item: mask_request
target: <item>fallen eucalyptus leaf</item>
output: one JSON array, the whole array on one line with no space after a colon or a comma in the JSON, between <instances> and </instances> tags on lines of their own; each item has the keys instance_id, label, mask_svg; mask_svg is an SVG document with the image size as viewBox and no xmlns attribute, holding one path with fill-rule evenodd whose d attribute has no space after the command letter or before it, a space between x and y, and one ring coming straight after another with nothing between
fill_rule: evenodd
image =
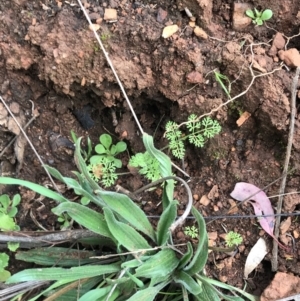
<instances>
[{"instance_id":1,"label":"fallen eucalyptus leaf","mask_svg":"<svg viewBox=\"0 0 300 301\"><path fill-rule=\"evenodd\" d=\"M255 245L252 248L246 260L244 271L244 276L247 280L249 274L256 268L263 259L267 253L267 248L265 240L263 238L259 238L259 239Z\"/></svg>"}]
</instances>

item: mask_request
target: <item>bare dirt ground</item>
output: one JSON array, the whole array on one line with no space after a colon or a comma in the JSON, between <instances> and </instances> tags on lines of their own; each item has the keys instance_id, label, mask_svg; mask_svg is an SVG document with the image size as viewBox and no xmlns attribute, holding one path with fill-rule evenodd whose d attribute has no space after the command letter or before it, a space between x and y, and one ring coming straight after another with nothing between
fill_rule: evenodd
<instances>
[{"instance_id":1,"label":"bare dirt ground","mask_svg":"<svg viewBox=\"0 0 300 301\"><path fill-rule=\"evenodd\" d=\"M269 75L257 78L247 93L213 114L221 123L223 132L200 149L189 147L183 165L190 178L189 184L194 194L194 204L205 217L224 215L233 204L229 196L236 182L249 182L262 188L282 176L290 118L291 85L294 74L293 66L279 69L282 57L277 51L293 48L300 50L300 36L296 36L287 43L287 37L299 34L300 16L300 2L292 0L254 1L257 9L270 8L274 15L267 26L241 25L237 10L237 4L230 0L224 1L185 0L181 1L139 1L123 0L95 1L84 2L92 21L100 24L99 33L145 131L155 137L156 147L165 146L163 135L166 122L170 120L182 123L191 112L200 115L209 112L227 100L226 94L216 82L211 71L217 68L232 81L231 97L247 90L252 78L248 65L255 60L252 70L255 75L281 69ZM23 126L32 118L32 104L39 114L25 131L44 162L58 169L63 175L70 176L75 168L70 133L71 129L79 136L89 136L95 145L102 133L110 132L116 141L124 138L132 155L144 149L134 121L111 71L76 1L44 1L4 0L0 2L0 95L9 103ZM212 239L211 244L222 245L225 229L239 232L245 239L234 258L222 253L211 253L207 267L207 274L238 287L244 287L243 268L250 249L261 236L266 238L270 252L273 240L259 228L256 219L238 219L225 218L212 221L207 227ZM10 147L1 157L1 173L43 184L49 181L31 149L20 137L18 147ZM48 230L59 229L56 219L50 210L55 204L44 200L44 209L27 190L21 188L22 201L17 221L22 230L38 230L29 213L33 212L36 220ZM279 272L300 276L300 262L299 219L293 216L289 228L281 238L293 251L288 253L279 249ZM248 280L248 291L260 295L276 275L271 270L271 251ZM299 190L300 118L297 111L292 155L286 189L287 193ZM10 138L20 133L1 106L0 150L4 150ZM118 183L132 191L142 186L144 180L133 175L120 178ZM299 210L300 199L298 195L284 197L283 213ZM196 36L184 9L186 6L195 17L197 25L202 27L209 37L203 38ZM159 213L156 207L159 197L154 194L146 197L144 208L149 215ZM163 27L177 23L179 31L167 39L161 37ZM106 7L117 10L117 22L108 22L103 19ZM239 127L235 122L245 110L252 116ZM180 211L185 207L185 193L179 186L176 197L181 203ZM269 196L278 194L280 180L265 190ZM252 214L249 204L238 208L238 214ZM75 116L87 110L87 124ZM177 235L178 242L185 242L188 238L181 231ZM129 157L125 155L122 159L125 172ZM200 201L203 195L210 195L206 204ZM274 39L276 33L281 33L282 40L277 36L275 46ZM278 198L271 198L272 204L276 206ZM173 159L179 166L183 163ZM3 186L2 193L9 189ZM300 98L298 93L297 110Z\"/></svg>"}]
</instances>

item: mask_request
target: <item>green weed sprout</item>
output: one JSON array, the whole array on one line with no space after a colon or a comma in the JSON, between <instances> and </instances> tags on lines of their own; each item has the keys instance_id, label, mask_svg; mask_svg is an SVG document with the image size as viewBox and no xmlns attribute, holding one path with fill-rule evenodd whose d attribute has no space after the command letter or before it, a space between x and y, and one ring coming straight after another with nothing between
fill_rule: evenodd
<instances>
[{"instance_id":1,"label":"green weed sprout","mask_svg":"<svg viewBox=\"0 0 300 301\"><path fill-rule=\"evenodd\" d=\"M19 226L15 223L14 217L15 217L18 211L17 207L19 204L21 200L21 198L19 194L14 195L13 199L11 201L7 194L5 194L0 196L0 230L5 231L16 231L20 230Z\"/></svg>"},{"instance_id":2,"label":"green weed sprout","mask_svg":"<svg viewBox=\"0 0 300 301\"><path fill-rule=\"evenodd\" d=\"M184 228L184 234L191 237L192 239L193 237L193 239L198 237L198 230L194 225L191 227L188 226Z\"/></svg>"},{"instance_id":3,"label":"green weed sprout","mask_svg":"<svg viewBox=\"0 0 300 301\"><path fill-rule=\"evenodd\" d=\"M183 141L187 139L189 142L197 147L203 147L205 143L208 139L213 137L221 131L221 127L218 121L214 120L209 117L206 117L199 121L196 114L192 114L188 117L187 128L189 133L184 136L182 132L179 129L178 125L174 121L169 121L166 125L166 133L165 135L169 142L169 148L174 156L179 159L183 159L185 154L185 147Z\"/></svg>"},{"instance_id":4,"label":"green weed sprout","mask_svg":"<svg viewBox=\"0 0 300 301\"><path fill-rule=\"evenodd\" d=\"M112 144L112 137L108 134L102 134L99 139L100 143L95 146L95 152L99 155L92 155L89 160L90 164L86 167L90 173L91 177L96 181L100 181L105 187L109 187L114 184L118 177L116 173L116 169L122 167L122 161L116 157L114 157L123 152L127 149L126 143L122 141L118 142L116 145Z\"/></svg>"},{"instance_id":5,"label":"green weed sprout","mask_svg":"<svg viewBox=\"0 0 300 301\"><path fill-rule=\"evenodd\" d=\"M225 238L226 246L229 247L237 246L242 243L243 239L241 235L240 234L233 231L229 231L231 232L228 232Z\"/></svg>"},{"instance_id":6,"label":"green weed sprout","mask_svg":"<svg viewBox=\"0 0 300 301\"><path fill-rule=\"evenodd\" d=\"M130 158L129 165L130 166L139 168L139 173L143 175L149 180L153 182L161 178L160 168L160 164L158 160L152 156L146 151L147 152L142 153L138 153Z\"/></svg>"},{"instance_id":7,"label":"green weed sprout","mask_svg":"<svg viewBox=\"0 0 300 301\"><path fill-rule=\"evenodd\" d=\"M122 163L120 159L114 157L123 152L127 149L127 146L125 142L121 141L116 144L116 145L112 144L112 137L108 134L102 134L99 139L100 143L95 146L95 152L99 155L95 155L90 158L90 163L93 164L102 163L102 158L106 158L108 162L113 162L113 164L116 168L120 168L122 167Z\"/></svg>"},{"instance_id":8,"label":"green weed sprout","mask_svg":"<svg viewBox=\"0 0 300 301\"><path fill-rule=\"evenodd\" d=\"M263 22L269 20L273 15L273 14L272 10L268 9L267 9L263 11L259 11L255 8L254 7L254 11L250 9L246 10L246 15L251 18L253 23L259 26L263 25Z\"/></svg>"},{"instance_id":9,"label":"green weed sprout","mask_svg":"<svg viewBox=\"0 0 300 301\"><path fill-rule=\"evenodd\" d=\"M219 83L223 90L229 98L230 100L231 96L230 94L231 88L231 83L226 75L221 74L221 73L214 70L213 73L214 71L216 81ZM225 83L227 80L228 84L228 89Z\"/></svg>"},{"instance_id":10,"label":"green weed sprout","mask_svg":"<svg viewBox=\"0 0 300 301\"><path fill-rule=\"evenodd\" d=\"M5 253L0 253L0 280L1 282L5 282L11 275L9 271L5 270L5 269L8 265L9 260L9 256Z\"/></svg>"}]
</instances>

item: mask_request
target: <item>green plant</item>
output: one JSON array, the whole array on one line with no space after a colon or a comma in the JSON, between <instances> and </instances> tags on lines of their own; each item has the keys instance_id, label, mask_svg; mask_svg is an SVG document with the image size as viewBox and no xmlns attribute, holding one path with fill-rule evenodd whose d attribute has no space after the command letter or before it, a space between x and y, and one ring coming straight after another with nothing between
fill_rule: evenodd
<instances>
[{"instance_id":1,"label":"green plant","mask_svg":"<svg viewBox=\"0 0 300 301\"><path fill-rule=\"evenodd\" d=\"M225 238L225 242L227 247L230 247L237 246L242 243L243 239L241 235L240 234L233 231L229 231L231 232L228 232Z\"/></svg>"},{"instance_id":2,"label":"green plant","mask_svg":"<svg viewBox=\"0 0 300 301\"><path fill-rule=\"evenodd\" d=\"M89 300L144 301L153 301L159 294L164 294L164 301L189 300L219 301L222 299L240 301L245 300L237 295L226 294L225 291L234 291L248 299L254 301L255 297L239 289L210 278L204 275L204 269L208 256L208 237L204 219L197 209L192 208L199 234L198 244L193 248L189 242L185 253L177 252L176 246L172 242L172 235L177 226L184 221L183 217L188 214L192 205L192 194L187 184L180 179L186 188L189 196L187 208L183 216L177 220L177 202L173 200L174 188L174 182L171 170L171 162L168 156L154 147L152 137L144 133L143 139L147 152L158 160L162 179L156 182L165 182L162 203L163 211L155 229L143 211L128 196L115 192L102 190L90 176L80 150L80 139L76 142L75 161L80 172L75 172L77 179L62 176L56 169L46 166L51 175L64 183L78 194L86 197L102 210L95 211L81 204L72 202L60 194L42 186L22 180L10 178L0 177L0 184L13 184L25 186L59 203L57 207L52 210L58 216L65 212L80 225L97 234L92 243L101 246L110 246L111 253L97 258L96 263L89 253L83 262L83 253L73 249L71 259L66 250L55 247L48 250L31 250L22 252L22 260L35 262L49 267L29 269L21 271L13 275L7 280L7 284L29 281L40 280L54 281L51 285L29 301L37 300L41 296L57 293L56 301L66 296L73 300L85 301ZM62 259L67 257L68 266L64 260L57 260L57 256ZM142 189L146 189L156 183L152 183ZM53 263L57 263L58 267L53 267ZM80 291L76 289L80 283Z\"/></svg>"},{"instance_id":3,"label":"green plant","mask_svg":"<svg viewBox=\"0 0 300 301\"><path fill-rule=\"evenodd\" d=\"M139 168L139 173L143 175L149 180L153 182L161 178L160 165L159 161L149 153L147 151L143 153L138 153L130 158L129 165L130 166Z\"/></svg>"},{"instance_id":4,"label":"green plant","mask_svg":"<svg viewBox=\"0 0 300 301\"><path fill-rule=\"evenodd\" d=\"M189 142L197 147L203 147L205 143L208 139L213 137L221 131L221 127L219 123L215 120L211 119L210 117L206 117L199 121L195 114L191 114L188 118L188 122L186 124L189 133L185 137L179 129L179 127L174 121L169 121L166 125L166 131L165 135L169 142L168 146L174 156L180 159L183 159L185 154L185 147L183 141L187 139Z\"/></svg>"},{"instance_id":5,"label":"green plant","mask_svg":"<svg viewBox=\"0 0 300 301\"><path fill-rule=\"evenodd\" d=\"M85 161L86 161L91 157L92 151L92 143L89 137L87 137L87 146L86 150L81 149L82 155ZM71 131L71 137L74 143L76 144L76 143L78 139L78 138L74 131Z\"/></svg>"},{"instance_id":6,"label":"green plant","mask_svg":"<svg viewBox=\"0 0 300 301\"><path fill-rule=\"evenodd\" d=\"M191 237L192 238L197 238L198 236L198 229L193 225L192 227L186 226L184 229L184 234Z\"/></svg>"},{"instance_id":7,"label":"green plant","mask_svg":"<svg viewBox=\"0 0 300 301\"><path fill-rule=\"evenodd\" d=\"M259 11L255 8L254 7L254 11L250 9L246 10L246 15L251 18L253 23L259 26L263 25L263 22L269 20L273 15L273 14L272 10L268 9L267 9L263 11Z\"/></svg>"},{"instance_id":8,"label":"green plant","mask_svg":"<svg viewBox=\"0 0 300 301\"><path fill-rule=\"evenodd\" d=\"M122 141L118 142L116 145L112 144L112 137L107 134L102 134L99 139L100 143L95 146L95 152L99 155L94 155L90 157L89 161L89 165L87 167L91 175L94 180L99 181L106 187L112 186L118 177L116 173L116 169L122 167L122 161L116 158L117 155L123 152L127 149L126 143Z\"/></svg>"},{"instance_id":9,"label":"green plant","mask_svg":"<svg viewBox=\"0 0 300 301\"><path fill-rule=\"evenodd\" d=\"M11 275L9 271L5 270L5 269L8 265L9 260L9 256L5 253L0 253L0 281L3 282L7 280Z\"/></svg>"},{"instance_id":10,"label":"green plant","mask_svg":"<svg viewBox=\"0 0 300 301\"><path fill-rule=\"evenodd\" d=\"M102 134L99 139L100 143L95 146L95 151L98 155L91 156L90 161L91 164L96 164L100 163L101 164L103 163L102 158L107 159L107 162L113 162L113 165L117 168L121 168L122 166L122 161L114 157L123 152L127 149L127 146L125 142L121 141L119 141L116 145L112 144L112 137L108 134Z\"/></svg>"},{"instance_id":11,"label":"green plant","mask_svg":"<svg viewBox=\"0 0 300 301\"><path fill-rule=\"evenodd\" d=\"M0 229L5 231L9 231L13 230L18 231L19 227L15 222L14 218L18 212L17 206L18 206L21 200L21 198L19 194L14 195L12 200L10 200L9 196L6 194L0 196Z\"/></svg>"},{"instance_id":12,"label":"green plant","mask_svg":"<svg viewBox=\"0 0 300 301\"><path fill-rule=\"evenodd\" d=\"M219 72L215 70L213 71L214 73L216 81L220 84L220 85L226 94L229 98L230 100L231 96L230 94L231 88L231 83L226 75L224 75ZM227 89L225 82L227 81L228 83L228 87Z\"/></svg>"}]
</instances>

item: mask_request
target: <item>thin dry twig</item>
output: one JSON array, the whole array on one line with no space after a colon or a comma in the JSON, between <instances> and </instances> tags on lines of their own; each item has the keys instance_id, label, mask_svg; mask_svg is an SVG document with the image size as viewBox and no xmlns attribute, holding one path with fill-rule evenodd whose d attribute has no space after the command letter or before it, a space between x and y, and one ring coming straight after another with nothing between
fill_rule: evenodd
<instances>
[{"instance_id":1,"label":"thin dry twig","mask_svg":"<svg viewBox=\"0 0 300 301\"><path fill-rule=\"evenodd\" d=\"M295 75L293 79L291 90L291 110L290 123L288 141L285 160L284 165L283 171L283 175L279 191L280 196L279 197L277 207L277 214L280 214L282 209L283 195L285 188L288 169L291 153L293 141L295 123L296 107L297 88L298 80L300 72L300 67L297 67ZM272 267L272 271L277 271L278 267L278 244L276 240L273 240L272 260L271 261ZM275 222L274 235L278 240L279 232L280 220L280 216L278 216Z\"/></svg>"},{"instance_id":2,"label":"thin dry twig","mask_svg":"<svg viewBox=\"0 0 300 301\"><path fill-rule=\"evenodd\" d=\"M269 72L263 73L256 75L255 75L252 67L253 63L253 59L249 67L249 70L252 76L251 82L250 83L244 91L237 95L233 97L228 99L225 103L220 104L218 107L213 109L208 113L203 114L198 117L197 120L199 120L204 117L207 116L209 116L215 112L219 111L222 107L226 106L230 103L239 98L247 93L257 78L270 75L276 72L277 71L281 70L283 66L281 65L280 67L276 68ZM178 125L178 128L189 123L187 120L186 122L182 122L182 123ZM254 52L252 51L251 51L252 53Z\"/></svg>"},{"instance_id":3,"label":"thin dry twig","mask_svg":"<svg viewBox=\"0 0 300 301\"><path fill-rule=\"evenodd\" d=\"M104 55L115 77L118 84L127 103L129 107L137 125L139 129L142 134L144 133L143 129L137 117L130 101L125 90L121 81L109 57L109 55L104 46L98 34L94 28L93 24L81 1L82 0L77 0L92 30L94 34L96 39L99 44Z\"/></svg>"},{"instance_id":4,"label":"thin dry twig","mask_svg":"<svg viewBox=\"0 0 300 301\"><path fill-rule=\"evenodd\" d=\"M56 191L60 193L60 191L56 184L55 183L52 177L48 171L45 167L45 165L43 161L36 150L34 146L27 135L25 131L20 124L2 97L1 95L0 98L0 99L6 109L12 117L22 133L26 139L28 143L37 157L41 164L54 187Z\"/></svg>"}]
</instances>

